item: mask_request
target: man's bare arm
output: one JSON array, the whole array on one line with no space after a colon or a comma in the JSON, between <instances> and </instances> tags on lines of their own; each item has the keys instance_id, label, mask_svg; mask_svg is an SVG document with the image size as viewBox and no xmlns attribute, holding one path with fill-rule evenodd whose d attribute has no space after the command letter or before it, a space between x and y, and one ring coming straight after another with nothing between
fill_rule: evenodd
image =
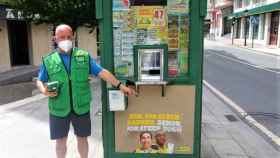
<instances>
[{"instance_id":1,"label":"man's bare arm","mask_svg":"<svg viewBox=\"0 0 280 158\"><path fill-rule=\"evenodd\" d=\"M120 82L120 81L116 79L114 75L108 71L104 69L98 74L98 78L99 77L104 80L111 84L115 87L117 87ZM120 87L119 87L122 92L127 95L134 95L135 93L135 91L134 90L130 88L125 86L126 85L121 84Z\"/></svg>"}]
</instances>

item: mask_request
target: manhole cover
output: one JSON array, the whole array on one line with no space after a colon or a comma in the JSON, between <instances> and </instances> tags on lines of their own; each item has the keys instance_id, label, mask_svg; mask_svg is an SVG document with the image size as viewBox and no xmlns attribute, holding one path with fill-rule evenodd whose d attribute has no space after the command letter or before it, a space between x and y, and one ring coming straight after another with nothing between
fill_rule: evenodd
<instances>
[{"instance_id":1,"label":"manhole cover","mask_svg":"<svg viewBox=\"0 0 280 158\"><path fill-rule=\"evenodd\" d=\"M231 122L235 122L238 121L236 117L233 115L225 115L225 116L227 119L228 120Z\"/></svg>"}]
</instances>

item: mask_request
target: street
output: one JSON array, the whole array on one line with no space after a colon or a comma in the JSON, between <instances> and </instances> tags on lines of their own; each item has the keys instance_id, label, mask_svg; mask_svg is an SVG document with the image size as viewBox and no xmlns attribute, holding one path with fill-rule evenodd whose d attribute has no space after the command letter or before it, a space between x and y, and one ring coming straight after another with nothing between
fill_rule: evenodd
<instances>
[{"instance_id":1,"label":"street","mask_svg":"<svg viewBox=\"0 0 280 158\"><path fill-rule=\"evenodd\" d=\"M269 143L262 138L258 133L245 123L230 109L228 105L223 102L212 93L208 88L204 86L203 91L203 104L201 140L201 158L227 158L231 157L250 158L276 158L280 153ZM49 139L49 132L47 100L45 96L39 94L32 97L0 106L0 126L2 127L0 130L0 158L16 158L20 157L33 158L45 158L54 157L55 153L55 143ZM93 104L91 113L92 123L92 134L89 138L90 149L89 153L89 157L103 158L102 123L102 118L98 113L101 107L101 95L100 82L96 80L92 82L93 98ZM72 127L69 134L67 158L78 158L78 153L75 147L76 147L77 143L75 139L73 128ZM231 115L237 119L233 122L228 120L224 115Z\"/></svg>"},{"instance_id":2,"label":"street","mask_svg":"<svg viewBox=\"0 0 280 158\"><path fill-rule=\"evenodd\" d=\"M251 50L223 45L221 43L209 41L205 41L204 70L204 80L220 91L232 100L243 109L257 121L277 136L280 136L280 88L280 74L279 57L255 52Z\"/></svg>"}]
</instances>

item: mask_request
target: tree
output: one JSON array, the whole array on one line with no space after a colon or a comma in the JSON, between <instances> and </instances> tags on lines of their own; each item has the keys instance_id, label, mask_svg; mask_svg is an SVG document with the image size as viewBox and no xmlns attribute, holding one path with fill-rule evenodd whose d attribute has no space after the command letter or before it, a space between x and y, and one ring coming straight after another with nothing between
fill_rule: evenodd
<instances>
[{"instance_id":1,"label":"tree","mask_svg":"<svg viewBox=\"0 0 280 158\"><path fill-rule=\"evenodd\" d=\"M81 26L91 28L90 34L97 25L97 21L95 15L95 0L5 0L11 9L12 8L16 12L20 11L22 16L25 20L33 22L36 24L40 24L44 23L48 24L52 24L54 27L62 23L67 24L71 26L74 32L76 32L77 28ZM76 35L76 45L77 43L77 33Z\"/></svg>"}]
</instances>

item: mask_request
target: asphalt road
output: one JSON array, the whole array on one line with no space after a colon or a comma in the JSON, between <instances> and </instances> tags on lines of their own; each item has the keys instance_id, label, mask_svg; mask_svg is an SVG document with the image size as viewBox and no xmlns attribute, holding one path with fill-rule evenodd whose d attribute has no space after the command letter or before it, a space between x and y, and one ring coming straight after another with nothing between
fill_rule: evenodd
<instances>
[{"instance_id":1,"label":"asphalt road","mask_svg":"<svg viewBox=\"0 0 280 158\"><path fill-rule=\"evenodd\" d=\"M276 135L280 136L280 75L279 62L280 56L267 55L249 50L222 45L218 43L206 41L205 43L204 64L204 79L213 86L236 103L260 123Z\"/></svg>"}]
</instances>

